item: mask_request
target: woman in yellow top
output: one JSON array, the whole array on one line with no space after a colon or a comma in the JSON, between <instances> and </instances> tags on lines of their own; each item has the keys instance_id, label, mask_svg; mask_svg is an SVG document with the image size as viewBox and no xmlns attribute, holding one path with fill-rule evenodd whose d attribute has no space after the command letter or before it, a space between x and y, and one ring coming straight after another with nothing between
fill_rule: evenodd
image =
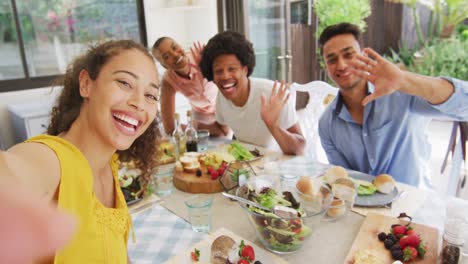
<instances>
[{"instance_id":1,"label":"woman in yellow top","mask_svg":"<svg viewBox=\"0 0 468 264\"><path fill-rule=\"evenodd\" d=\"M69 66L63 80L63 91L52 111L51 123L48 129L48 134L32 138L0 154L0 180L14 178L17 183L35 194L38 198L55 202L59 207L69 212L77 218L77 232L68 244L49 258L39 261L50 263L127 263L127 240L131 225L131 221L123 195L120 189L117 174L117 160L134 160L145 173L153 166L151 157L154 152L155 132L154 120L156 115L159 87L156 68L152 56L139 44L126 40L107 42L92 48L84 55L78 58Z\"/></svg>"}]
</instances>

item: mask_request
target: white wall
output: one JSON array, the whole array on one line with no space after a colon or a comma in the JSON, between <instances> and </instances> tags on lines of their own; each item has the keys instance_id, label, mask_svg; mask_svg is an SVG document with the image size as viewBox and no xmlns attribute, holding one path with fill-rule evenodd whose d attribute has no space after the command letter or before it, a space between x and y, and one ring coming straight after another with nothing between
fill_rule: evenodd
<instances>
[{"instance_id":1,"label":"white wall","mask_svg":"<svg viewBox=\"0 0 468 264\"><path fill-rule=\"evenodd\" d=\"M216 1L212 0L170 1L172 0L144 0L145 12L145 16L147 28L148 44L150 48L159 37L166 36L173 38L185 48L189 48L194 41L199 41L206 43L210 38L216 34L218 30L217 15L217 8Z\"/></svg>"}]
</instances>

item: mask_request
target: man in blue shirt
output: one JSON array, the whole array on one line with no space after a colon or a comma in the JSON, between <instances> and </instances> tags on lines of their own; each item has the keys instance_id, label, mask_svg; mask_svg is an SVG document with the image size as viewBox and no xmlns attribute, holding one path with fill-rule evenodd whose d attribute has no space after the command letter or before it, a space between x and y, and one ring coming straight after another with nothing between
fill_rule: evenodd
<instances>
[{"instance_id":1,"label":"man in blue shirt","mask_svg":"<svg viewBox=\"0 0 468 264\"><path fill-rule=\"evenodd\" d=\"M435 117L457 120L468 120L468 83L464 81L448 78L440 78L428 77L400 70L397 66L382 57L370 48L361 49L359 42L360 38L360 31L357 26L347 23L342 23L325 28L320 37L319 42L328 75L339 88L339 93L323 114L319 122L319 133L323 147L330 163L374 175L385 173L392 175L397 181L423 188L432 188L427 166L431 149L425 131L431 119Z\"/></svg>"}]
</instances>

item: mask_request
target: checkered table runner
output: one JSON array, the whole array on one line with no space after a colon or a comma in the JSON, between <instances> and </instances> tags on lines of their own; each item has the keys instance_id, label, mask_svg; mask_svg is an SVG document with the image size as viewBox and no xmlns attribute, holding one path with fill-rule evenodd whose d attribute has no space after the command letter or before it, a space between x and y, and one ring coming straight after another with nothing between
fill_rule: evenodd
<instances>
[{"instance_id":1,"label":"checkered table runner","mask_svg":"<svg viewBox=\"0 0 468 264\"><path fill-rule=\"evenodd\" d=\"M133 244L131 236L129 237L128 248L130 259L134 264L157 263L163 263L168 260L172 256L184 251L189 252L190 246L202 240L208 236L207 234L193 232L189 223L179 217L160 205L155 205L152 208L133 217L133 223L137 242Z\"/></svg>"}]
</instances>

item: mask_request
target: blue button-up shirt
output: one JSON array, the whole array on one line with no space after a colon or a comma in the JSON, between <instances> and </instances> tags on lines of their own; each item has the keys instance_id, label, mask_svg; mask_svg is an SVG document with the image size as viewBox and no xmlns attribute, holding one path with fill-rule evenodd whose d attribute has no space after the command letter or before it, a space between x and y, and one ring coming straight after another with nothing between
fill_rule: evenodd
<instances>
[{"instance_id":1,"label":"blue button-up shirt","mask_svg":"<svg viewBox=\"0 0 468 264\"><path fill-rule=\"evenodd\" d=\"M405 93L397 92L379 98L366 105L364 109L364 116L362 125L353 120L339 94L325 111L319 122L319 133L322 145L330 163L373 175L387 173L393 176L397 181L423 188L432 188L428 166L428 161L430 157L431 147L426 133L426 129L431 119L435 117L464 121L468 120L468 82L449 78L445 78L454 84L454 92L446 102L438 105L433 105L419 97L409 95ZM368 82L368 91L373 92L374 88L372 84Z\"/></svg>"}]
</instances>

